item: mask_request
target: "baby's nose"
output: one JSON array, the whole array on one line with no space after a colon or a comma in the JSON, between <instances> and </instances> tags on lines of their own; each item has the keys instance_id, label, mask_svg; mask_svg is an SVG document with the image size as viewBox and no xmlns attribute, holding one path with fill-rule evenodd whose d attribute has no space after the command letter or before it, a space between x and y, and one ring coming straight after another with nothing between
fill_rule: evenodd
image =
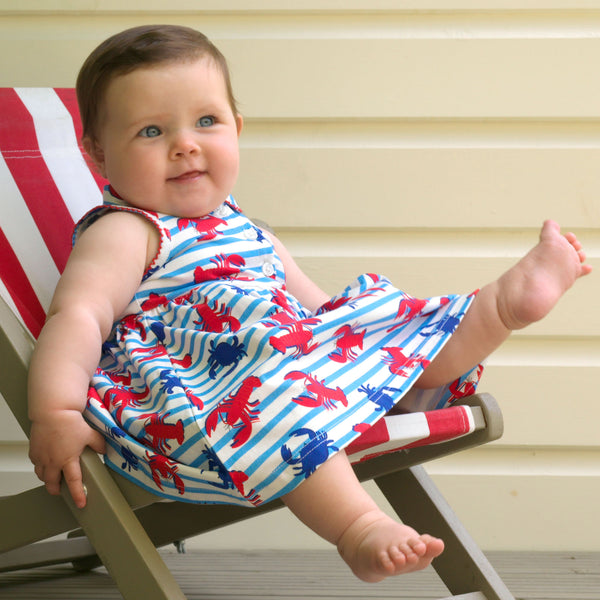
<instances>
[{"instance_id":1,"label":"baby's nose","mask_svg":"<svg viewBox=\"0 0 600 600\"><path fill-rule=\"evenodd\" d=\"M182 131L175 135L172 145L172 154L175 156L180 156L199 153L201 148L195 135L190 132Z\"/></svg>"}]
</instances>

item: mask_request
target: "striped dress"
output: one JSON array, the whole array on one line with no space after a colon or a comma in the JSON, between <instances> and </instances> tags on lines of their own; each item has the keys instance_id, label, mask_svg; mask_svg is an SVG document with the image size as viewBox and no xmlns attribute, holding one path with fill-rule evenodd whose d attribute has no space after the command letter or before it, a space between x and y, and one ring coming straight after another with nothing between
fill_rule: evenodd
<instances>
[{"instance_id":1,"label":"striped dress","mask_svg":"<svg viewBox=\"0 0 600 600\"><path fill-rule=\"evenodd\" d=\"M270 240L243 214L231 197L211 214L199 219L185 219L138 210L124 204L105 190L104 205L88 213L76 228L76 236L105 212L113 210L134 211L150 221L160 233L160 246L136 293L103 346L102 360L91 382L85 416L107 438L106 464L138 484L164 497L193 502L259 505L291 491L332 455L348 446L399 402L418 402L420 410L444 407L457 395L462 380L418 398L407 394L416 379L448 340L473 299L473 294L416 299L396 289L383 277L366 273L313 313L305 309L286 291L283 268Z\"/></svg>"}]
</instances>

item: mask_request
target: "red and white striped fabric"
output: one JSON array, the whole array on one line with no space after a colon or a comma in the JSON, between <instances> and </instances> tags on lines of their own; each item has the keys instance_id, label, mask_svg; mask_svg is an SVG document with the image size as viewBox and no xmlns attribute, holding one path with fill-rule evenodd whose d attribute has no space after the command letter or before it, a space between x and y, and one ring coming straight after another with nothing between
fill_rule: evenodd
<instances>
[{"instance_id":1,"label":"red and white striped fabric","mask_svg":"<svg viewBox=\"0 0 600 600\"><path fill-rule=\"evenodd\" d=\"M0 88L0 250L2 254L0 292L33 335L38 336L60 272L64 267L70 250L73 225L87 210L101 202L101 188L105 182L90 173L78 142L81 132L74 89L30 88Z\"/></svg>"},{"instance_id":2,"label":"red and white striped fabric","mask_svg":"<svg viewBox=\"0 0 600 600\"><path fill-rule=\"evenodd\" d=\"M443 409L412 413L389 415L379 420L346 448L346 453L352 463L362 462L380 455L404 449L434 444L457 438L475 431L475 426L471 407L459 405Z\"/></svg>"},{"instance_id":3,"label":"red and white striped fabric","mask_svg":"<svg viewBox=\"0 0 600 600\"><path fill-rule=\"evenodd\" d=\"M101 190L106 182L89 170L80 144L81 130L74 89L32 88L0 88L0 253L0 294L35 338L40 332L54 289L68 257L74 223L93 206L101 203ZM413 446L435 443L462 436L474 431L474 421L470 407L455 406L443 409L386 416L346 449L353 463L381 454Z\"/></svg>"}]
</instances>

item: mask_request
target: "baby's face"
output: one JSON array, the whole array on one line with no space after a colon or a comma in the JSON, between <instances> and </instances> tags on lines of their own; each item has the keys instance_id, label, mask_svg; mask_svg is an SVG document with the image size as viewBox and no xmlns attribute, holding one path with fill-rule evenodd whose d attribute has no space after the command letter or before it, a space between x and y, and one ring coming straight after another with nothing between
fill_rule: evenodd
<instances>
[{"instance_id":1,"label":"baby's face","mask_svg":"<svg viewBox=\"0 0 600 600\"><path fill-rule=\"evenodd\" d=\"M202 58L189 62L178 62L140 69L114 79L108 86L100 114L99 139L94 146L87 142L86 147L100 171L110 182L115 191L130 204L139 208L189 218L204 216L219 206L230 194L237 178L239 167L238 137L242 126L241 116L234 114L229 104L224 76L209 58Z\"/></svg>"}]
</instances>

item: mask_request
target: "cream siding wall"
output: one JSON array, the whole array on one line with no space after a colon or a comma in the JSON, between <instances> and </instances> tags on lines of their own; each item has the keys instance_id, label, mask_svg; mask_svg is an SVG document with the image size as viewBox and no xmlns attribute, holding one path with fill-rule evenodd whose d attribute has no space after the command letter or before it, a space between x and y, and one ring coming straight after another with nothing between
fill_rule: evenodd
<instances>
[{"instance_id":1,"label":"cream siding wall","mask_svg":"<svg viewBox=\"0 0 600 600\"><path fill-rule=\"evenodd\" d=\"M246 122L242 138L242 171L235 195L248 213L269 220L304 269L329 292L335 293L360 271L384 272L400 287L418 296L474 289L494 278L534 243L542 220L550 216L581 235L595 268L600 269L600 0L577 1L337 0L175 0L138 2L131 0L0 0L0 86L72 86L81 61L98 42L117 30L140 23L173 22L197 27L211 37L229 58L235 90ZM480 390L492 392L503 405L507 432L498 443L434 463L428 468L476 539L487 549L545 549L600 550L600 524L595 509L600 490L600 405L596 393L600 371L600 315L595 298L600 295L600 272L579 283L547 320L516 335L490 359ZM312 546L320 543L283 512L196 542L223 546ZM0 437L0 494L14 491L31 483L25 443L2 407Z\"/></svg>"}]
</instances>

